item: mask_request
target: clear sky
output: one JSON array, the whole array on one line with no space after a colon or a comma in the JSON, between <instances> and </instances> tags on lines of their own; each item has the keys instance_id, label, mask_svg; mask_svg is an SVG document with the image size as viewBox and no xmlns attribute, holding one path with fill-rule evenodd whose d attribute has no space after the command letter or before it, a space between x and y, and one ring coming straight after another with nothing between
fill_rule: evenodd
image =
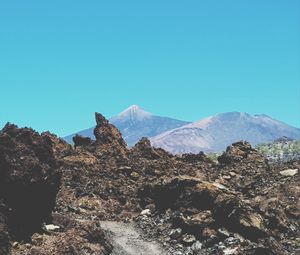
<instances>
[{"instance_id":1,"label":"clear sky","mask_svg":"<svg viewBox=\"0 0 300 255\"><path fill-rule=\"evenodd\" d=\"M49 130L62 136L94 125L93 112L99 111L109 118L132 104L137 104L154 114L192 121L218 113L229 111L241 111L253 114L263 113L300 128L300 0L217 0L157 0L145 1L117 0L102 1L54 0L48 1L34 0L11 0L0 2L0 123L2 127L8 120L22 126L30 126L39 131Z\"/></svg>"}]
</instances>

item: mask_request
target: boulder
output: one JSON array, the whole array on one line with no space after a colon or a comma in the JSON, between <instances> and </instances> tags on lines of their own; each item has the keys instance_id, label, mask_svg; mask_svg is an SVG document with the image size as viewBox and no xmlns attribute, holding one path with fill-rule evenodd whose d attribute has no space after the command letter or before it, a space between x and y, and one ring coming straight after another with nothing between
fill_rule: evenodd
<instances>
[{"instance_id":1,"label":"boulder","mask_svg":"<svg viewBox=\"0 0 300 255\"><path fill-rule=\"evenodd\" d=\"M286 169L288 170L284 170L280 171L280 174L283 176L291 177L297 174L298 173L298 169Z\"/></svg>"}]
</instances>

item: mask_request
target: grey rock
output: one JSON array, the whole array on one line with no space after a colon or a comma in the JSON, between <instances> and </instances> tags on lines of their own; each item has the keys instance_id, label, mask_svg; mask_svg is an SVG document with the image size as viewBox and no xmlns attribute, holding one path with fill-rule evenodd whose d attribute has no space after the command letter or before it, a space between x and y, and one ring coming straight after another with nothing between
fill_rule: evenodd
<instances>
[{"instance_id":1,"label":"grey rock","mask_svg":"<svg viewBox=\"0 0 300 255\"><path fill-rule=\"evenodd\" d=\"M172 229L169 234L170 237L174 239L175 239L181 236L182 232L182 229L178 228L176 229Z\"/></svg>"},{"instance_id":2,"label":"grey rock","mask_svg":"<svg viewBox=\"0 0 300 255\"><path fill-rule=\"evenodd\" d=\"M284 176L290 177L296 175L298 173L298 169L288 169L286 170L280 171L280 173L283 177Z\"/></svg>"}]
</instances>

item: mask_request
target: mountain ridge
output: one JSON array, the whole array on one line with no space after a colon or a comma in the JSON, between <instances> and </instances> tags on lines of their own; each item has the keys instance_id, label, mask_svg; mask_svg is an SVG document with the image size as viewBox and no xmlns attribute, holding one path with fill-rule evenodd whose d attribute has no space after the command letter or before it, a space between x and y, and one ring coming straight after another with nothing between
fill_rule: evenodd
<instances>
[{"instance_id":1,"label":"mountain ridge","mask_svg":"<svg viewBox=\"0 0 300 255\"><path fill-rule=\"evenodd\" d=\"M225 150L229 144L242 140L247 140L253 145L254 145L264 142L269 142L284 136L291 138L300 138L300 129L288 125L283 122L276 120L265 114L260 114L252 115L245 112L227 112L208 117L175 129L167 131L155 137L151 138L151 142L153 146L162 148L173 153L185 153L189 152L196 153L200 151L211 152L219 152Z\"/></svg>"},{"instance_id":2,"label":"mountain ridge","mask_svg":"<svg viewBox=\"0 0 300 255\"><path fill-rule=\"evenodd\" d=\"M191 122L179 120L168 117L156 116L151 113L146 111L138 105L132 105L121 112L115 116L109 119L110 123L116 126L121 132L123 137L126 142L130 147L137 143L142 137L152 137L171 129L182 126ZM73 134L64 137L63 139L70 143L73 143L72 138L75 134L77 134L95 139L93 132L94 126L77 132Z\"/></svg>"},{"instance_id":3,"label":"mountain ridge","mask_svg":"<svg viewBox=\"0 0 300 255\"><path fill-rule=\"evenodd\" d=\"M110 119L110 122L120 130L125 141L130 147L137 143L143 137L149 138L153 146L162 148L174 154L189 153L197 153L201 151L208 152L220 152L226 149L228 145L241 140L247 140L254 146L261 143L270 142L284 136L294 139L300 139L300 129L296 128L285 123L277 120L265 114L256 114L252 115L248 113L235 111L216 114L199 120L195 122L190 122L178 120L167 117L157 116L145 110L137 105L132 105ZM77 134L94 139L93 127L77 132ZM72 138L76 133L63 138L71 144Z\"/></svg>"}]
</instances>

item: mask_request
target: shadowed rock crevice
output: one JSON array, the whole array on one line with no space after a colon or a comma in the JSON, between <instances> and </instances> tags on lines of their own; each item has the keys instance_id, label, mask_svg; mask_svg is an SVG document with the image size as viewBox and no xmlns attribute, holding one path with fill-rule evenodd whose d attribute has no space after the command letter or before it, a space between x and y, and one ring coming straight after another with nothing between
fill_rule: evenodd
<instances>
[{"instance_id":1,"label":"shadowed rock crevice","mask_svg":"<svg viewBox=\"0 0 300 255\"><path fill-rule=\"evenodd\" d=\"M40 135L31 129L27 128L19 129L16 125L7 124L1 132L0 137L0 197L10 209L7 215L8 219L8 225L12 235L18 238L25 238L34 232L40 230L42 223L48 221L51 217L51 212L54 208L56 196L59 188L61 173L58 169L58 165L55 159L52 148L47 136Z\"/></svg>"}]
</instances>

